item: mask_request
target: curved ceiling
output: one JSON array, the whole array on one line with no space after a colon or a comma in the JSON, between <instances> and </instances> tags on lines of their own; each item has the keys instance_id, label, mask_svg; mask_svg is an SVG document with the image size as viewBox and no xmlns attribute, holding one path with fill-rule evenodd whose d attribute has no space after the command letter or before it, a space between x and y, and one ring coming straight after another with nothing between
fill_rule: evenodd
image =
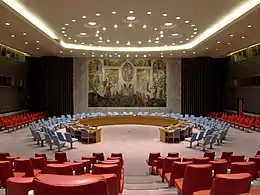
<instances>
[{"instance_id":1,"label":"curved ceiling","mask_svg":"<svg viewBox=\"0 0 260 195\"><path fill-rule=\"evenodd\" d=\"M253 18L259 16L259 9L260 0L246 0L242 1L232 0L221 0L217 1L199 0L164 0L164 2L153 0L144 2L135 0L129 1L115 0L111 1L91 0L86 1L82 0L73 1L67 0L57 0L53 1L49 0L42 1L28 0L1 0L3 6L0 7L1 18L0 21L5 28L0 37L3 43L34 55L50 55L79 56L85 55L95 57L115 56L120 57L136 56L149 57L147 56L175 57L183 55L191 56L198 55L221 56L252 43L260 41L259 36L257 36L260 25ZM226 45L222 44L227 41Z\"/></svg>"}]
</instances>

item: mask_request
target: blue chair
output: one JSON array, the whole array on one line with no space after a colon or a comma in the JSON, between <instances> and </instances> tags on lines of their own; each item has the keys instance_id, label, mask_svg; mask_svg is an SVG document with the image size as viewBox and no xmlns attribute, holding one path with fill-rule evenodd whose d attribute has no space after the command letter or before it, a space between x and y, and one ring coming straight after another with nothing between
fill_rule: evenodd
<instances>
[{"instance_id":1,"label":"blue chair","mask_svg":"<svg viewBox=\"0 0 260 195\"><path fill-rule=\"evenodd\" d=\"M190 143L190 148L192 148L192 143L196 141L197 135L197 133L193 133L191 137L183 139L185 140L183 141L186 141Z\"/></svg>"},{"instance_id":2,"label":"blue chair","mask_svg":"<svg viewBox=\"0 0 260 195\"><path fill-rule=\"evenodd\" d=\"M196 139L197 143L197 145L199 145L198 142L202 140L204 135L204 133L205 132L201 131L200 132L198 135Z\"/></svg>"},{"instance_id":3,"label":"blue chair","mask_svg":"<svg viewBox=\"0 0 260 195\"><path fill-rule=\"evenodd\" d=\"M41 141L41 146L43 146L43 142L45 141L45 138L41 132L37 131L35 133L37 137L37 143L39 144Z\"/></svg>"},{"instance_id":4,"label":"blue chair","mask_svg":"<svg viewBox=\"0 0 260 195\"><path fill-rule=\"evenodd\" d=\"M87 140L88 145L90 143L90 139L92 142L95 142L95 137L94 133L91 133L84 129L81 129L81 143L83 140Z\"/></svg>"},{"instance_id":5,"label":"blue chair","mask_svg":"<svg viewBox=\"0 0 260 195\"><path fill-rule=\"evenodd\" d=\"M51 135L49 135L45 133L44 134L46 142L50 147L50 150L52 150L53 141L50 136Z\"/></svg>"},{"instance_id":6,"label":"blue chair","mask_svg":"<svg viewBox=\"0 0 260 195\"><path fill-rule=\"evenodd\" d=\"M214 134L211 140L210 141L210 149L213 149L213 145L217 142L218 134Z\"/></svg>"},{"instance_id":7,"label":"blue chair","mask_svg":"<svg viewBox=\"0 0 260 195\"><path fill-rule=\"evenodd\" d=\"M70 143L72 149L73 147L73 143L78 141L78 139L76 138L72 138L72 136L68 133L64 133L66 140L66 142Z\"/></svg>"},{"instance_id":8,"label":"blue chair","mask_svg":"<svg viewBox=\"0 0 260 195\"><path fill-rule=\"evenodd\" d=\"M203 151L205 151L206 147L206 146L211 144L211 141L213 137L212 135L208 135L207 138L206 136L204 140L200 140L197 144L202 146L203 147Z\"/></svg>"},{"instance_id":9,"label":"blue chair","mask_svg":"<svg viewBox=\"0 0 260 195\"><path fill-rule=\"evenodd\" d=\"M60 141L64 141L65 143L66 140L62 133L60 132L56 132L57 136Z\"/></svg>"},{"instance_id":10,"label":"blue chair","mask_svg":"<svg viewBox=\"0 0 260 195\"><path fill-rule=\"evenodd\" d=\"M53 145L56 145L58 148L58 153L60 151L61 147L64 147L65 146L65 142L60 141L57 136L53 136L52 139L53 137Z\"/></svg>"},{"instance_id":11,"label":"blue chair","mask_svg":"<svg viewBox=\"0 0 260 195\"><path fill-rule=\"evenodd\" d=\"M172 132L168 133L167 138L168 142L170 139L173 139L173 143L175 139L178 139L179 143L180 141L180 129L177 129Z\"/></svg>"},{"instance_id":12,"label":"blue chair","mask_svg":"<svg viewBox=\"0 0 260 195\"><path fill-rule=\"evenodd\" d=\"M218 135L217 139L217 143L219 146L221 142L222 143L227 130L225 130L221 131Z\"/></svg>"}]
</instances>

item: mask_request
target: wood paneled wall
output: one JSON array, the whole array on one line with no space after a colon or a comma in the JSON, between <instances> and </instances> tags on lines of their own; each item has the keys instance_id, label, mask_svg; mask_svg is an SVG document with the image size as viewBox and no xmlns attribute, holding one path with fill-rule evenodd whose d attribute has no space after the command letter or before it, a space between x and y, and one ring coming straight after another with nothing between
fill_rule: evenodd
<instances>
[{"instance_id":1,"label":"wood paneled wall","mask_svg":"<svg viewBox=\"0 0 260 195\"><path fill-rule=\"evenodd\" d=\"M39 58L28 58L29 72L29 103L31 111L47 111L50 116L59 116L63 114L73 114L73 58L46 57L41 57Z\"/></svg>"},{"instance_id":2,"label":"wood paneled wall","mask_svg":"<svg viewBox=\"0 0 260 195\"><path fill-rule=\"evenodd\" d=\"M182 69L181 73L182 81L182 114L193 114L197 116L204 115L208 112L215 111L222 111L222 97L224 86L225 78L225 74L224 67L227 60L225 59L215 59L208 57L204 57L200 58L182 58Z\"/></svg>"}]
</instances>

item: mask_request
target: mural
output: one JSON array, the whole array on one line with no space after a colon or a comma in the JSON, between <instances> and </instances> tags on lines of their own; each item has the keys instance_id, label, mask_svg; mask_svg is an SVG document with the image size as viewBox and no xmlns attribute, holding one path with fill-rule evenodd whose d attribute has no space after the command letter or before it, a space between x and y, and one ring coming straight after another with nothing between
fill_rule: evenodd
<instances>
[{"instance_id":1,"label":"mural","mask_svg":"<svg viewBox=\"0 0 260 195\"><path fill-rule=\"evenodd\" d=\"M118 59L120 60L109 59L99 60L95 59L90 61L88 65L88 76L89 80L88 99L88 107L166 107L167 98L166 83L166 63L162 60L154 60L138 59L126 60Z\"/></svg>"}]
</instances>

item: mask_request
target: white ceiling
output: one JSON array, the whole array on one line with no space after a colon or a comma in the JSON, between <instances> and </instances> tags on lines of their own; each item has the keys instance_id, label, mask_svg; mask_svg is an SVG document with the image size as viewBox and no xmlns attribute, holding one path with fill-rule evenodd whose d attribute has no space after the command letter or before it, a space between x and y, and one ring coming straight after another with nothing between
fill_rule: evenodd
<instances>
[{"instance_id":1,"label":"white ceiling","mask_svg":"<svg viewBox=\"0 0 260 195\"><path fill-rule=\"evenodd\" d=\"M233 10L244 3L257 0L220 0L216 1L202 0L162 0L164 1L152 0L141 1L133 0L129 1L117 0L106 1L102 0L77 0L73 1L69 0L46 0L42 1L30 0L16 0L26 7L30 11L47 25L55 34L59 40L67 43L88 46L113 47L149 47L183 45L190 42L214 24L218 22ZM178 57L183 56L187 57L200 56L204 56L221 57L229 53L255 43L260 42L260 24L257 20L260 16L260 6L258 6L223 29L198 45L191 50L183 51L151 52L125 52L87 51L81 50L65 49L57 42L50 38L9 7L4 4L1 0L0 13L0 25L1 29L0 42L11 47L15 48L36 56L53 55L57 55L79 57L85 56L106 57L125 57L129 54L129 57L157 57L161 56L166 57ZM134 16L136 20L132 21L127 20L127 16ZM89 22L94 22L97 24L90 27ZM164 23L172 23L171 26L166 27ZM80 36L80 33L86 33L86 36ZM128 27L130 23L133 27ZM118 24L117 28L113 27ZM158 39L158 43L154 42ZM130 41L130 45L126 44Z\"/></svg>"}]
</instances>

